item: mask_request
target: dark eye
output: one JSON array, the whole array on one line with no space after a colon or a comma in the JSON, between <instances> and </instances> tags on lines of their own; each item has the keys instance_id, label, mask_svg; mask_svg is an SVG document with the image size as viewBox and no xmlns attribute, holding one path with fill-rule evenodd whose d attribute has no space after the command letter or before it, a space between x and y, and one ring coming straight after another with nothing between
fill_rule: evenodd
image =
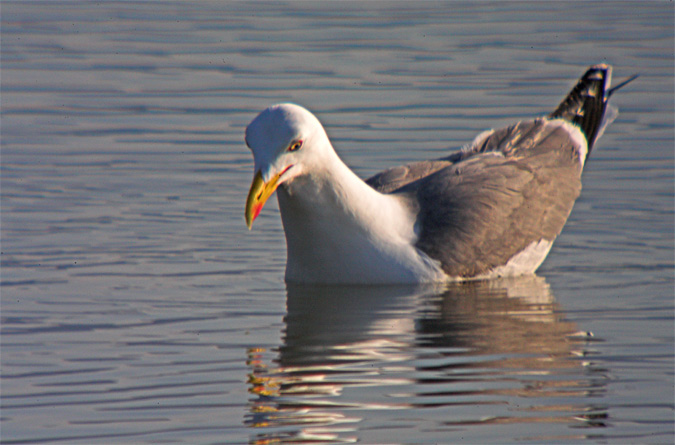
<instances>
[{"instance_id":1,"label":"dark eye","mask_svg":"<svg viewBox=\"0 0 675 445\"><path fill-rule=\"evenodd\" d=\"M288 149L289 152L293 152L298 150L302 147L303 143L303 141L302 140L298 140L291 144Z\"/></svg>"}]
</instances>

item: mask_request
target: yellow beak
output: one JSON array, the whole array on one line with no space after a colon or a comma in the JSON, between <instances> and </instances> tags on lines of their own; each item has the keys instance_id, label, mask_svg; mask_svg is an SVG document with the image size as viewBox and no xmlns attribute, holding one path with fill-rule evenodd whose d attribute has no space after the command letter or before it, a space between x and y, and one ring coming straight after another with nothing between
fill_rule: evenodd
<instances>
[{"instance_id":1,"label":"yellow beak","mask_svg":"<svg viewBox=\"0 0 675 445\"><path fill-rule=\"evenodd\" d=\"M246 202L245 217L247 226L250 230L254 221L259 214L268 198L273 194L277 187L279 178L283 172L280 173L271 178L269 182L265 183L263 179L260 170L255 175Z\"/></svg>"}]
</instances>

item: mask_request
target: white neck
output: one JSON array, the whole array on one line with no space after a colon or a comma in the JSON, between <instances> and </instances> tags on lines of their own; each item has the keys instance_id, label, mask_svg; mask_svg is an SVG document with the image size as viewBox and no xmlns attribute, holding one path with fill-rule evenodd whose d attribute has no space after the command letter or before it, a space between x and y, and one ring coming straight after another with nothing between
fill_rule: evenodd
<instances>
[{"instance_id":1,"label":"white neck","mask_svg":"<svg viewBox=\"0 0 675 445\"><path fill-rule=\"evenodd\" d=\"M317 167L281 186L277 191L282 220L286 234L288 256L286 274L286 281L293 282L349 283L406 283L424 281L437 281L442 274L440 267L414 247L416 236L414 232L415 214L396 196L380 194L360 179L344 164L331 147L322 154L323 160Z\"/></svg>"}]
</instances>

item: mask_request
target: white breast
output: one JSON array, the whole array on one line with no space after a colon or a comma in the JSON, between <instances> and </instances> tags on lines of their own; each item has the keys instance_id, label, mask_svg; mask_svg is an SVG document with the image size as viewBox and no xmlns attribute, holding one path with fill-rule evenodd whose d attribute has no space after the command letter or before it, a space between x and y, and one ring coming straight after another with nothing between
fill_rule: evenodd
<instances>
[{"instance_id":1,"label":"white breast","mask_svg":"<svg viewBox=\"0 0 675 445\"><path fill-rule=\"evenodd\" d=\"M322 196L303 191L292 197L288 189L282 188L277 191L287 243L287 258L286 277L287 282L320 283L410 283L442 281L446 278L438 262L431 259L414 247L416 237L413 231L414 217L395 197L378 194L372 201L369 196L360 196L359 200L351 199L334 200L330 191ZM369 212L346 208L341 203L352 202L370 208Z\"/></svg>"}]
</instances>

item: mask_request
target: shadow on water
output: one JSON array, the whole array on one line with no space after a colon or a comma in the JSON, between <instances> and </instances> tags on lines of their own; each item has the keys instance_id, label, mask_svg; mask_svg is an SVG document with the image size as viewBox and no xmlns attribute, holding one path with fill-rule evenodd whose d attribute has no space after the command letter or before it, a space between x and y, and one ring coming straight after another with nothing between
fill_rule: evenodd
<instances>
[{"instance_id":1,"label":"shadow on water","mask_svg":"<svg viewBox=\"0 0 675 445\"><path fill-rule=\"evenodd\" d=\"M481 425L538 424L542 429L528 428L526 439L544 440L580 438L579 428L603 427L607 414L606 409L592 404L591 399L605 391L605 372L594 368L586 357L591 337L566 320L543 277L530 277L488 282L456 283L442 289L403 287L346 287L288 286L287 291L287 312L283 342L278 352L252 348L248 352L249 392L253 395L245 423L256 430L251 438L251 443L286 442L350 442L362 440L363 423L379 416L378 427L402 428L389 413L422 410L429 427L441 433L476 428ZM551 423L567 423L574 432L564 437L546 437L543 427ZM485 405L494 405L494 415L485 418Z\"/></svg>"}]
</instances>

